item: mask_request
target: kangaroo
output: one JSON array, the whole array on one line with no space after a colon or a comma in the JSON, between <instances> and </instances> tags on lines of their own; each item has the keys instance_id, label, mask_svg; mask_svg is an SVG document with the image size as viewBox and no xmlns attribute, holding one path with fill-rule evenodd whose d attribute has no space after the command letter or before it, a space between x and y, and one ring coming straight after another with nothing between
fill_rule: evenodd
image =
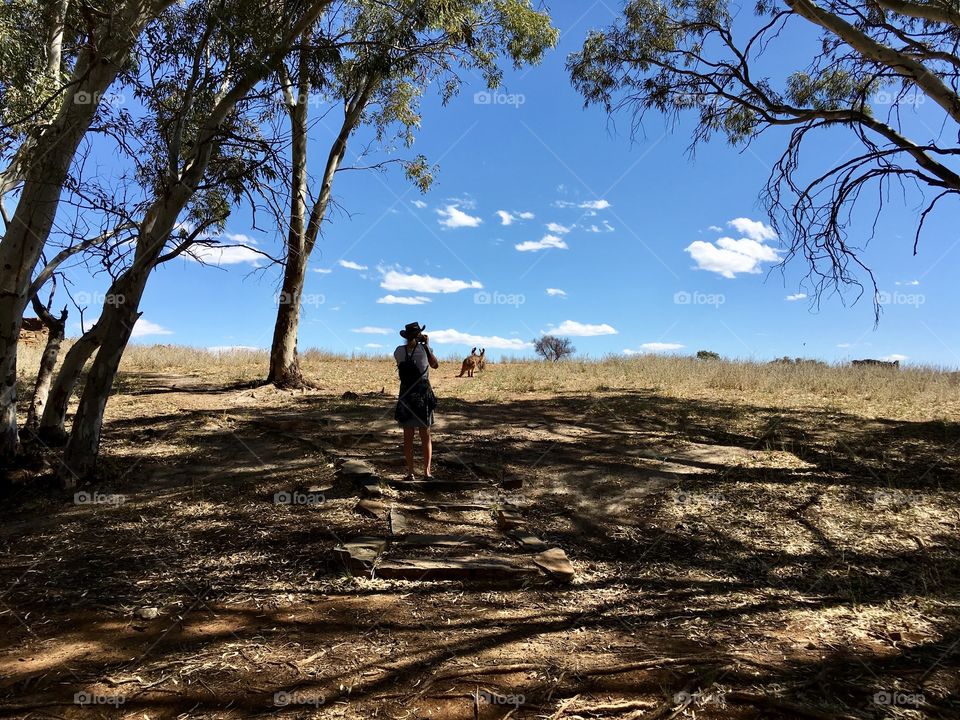
<instances>
[{"instance_id":1,"label":"kangaroo","mask_svg":"<svg viewBox=\"0 0 960 720\"><path fill-rule=\"evenodd\" d=\"M474 372L477 368L479 363L482 359L482 355L478 356L476 347L471 349L471 354L463 360L460 373L457 377L463 377L465 373L469 377L473 377Z\"/></svg>"},{"instance_id":2,"label":"kangaroo","mask_svg":"<svg viewBox=\"0 0 960 720\"><path fill-rule=\"evenodd\" d=\"M477 361L477 369L481 371L485 370L485 348L482 348L479 354Z\"/></svg>"}]
</instances>

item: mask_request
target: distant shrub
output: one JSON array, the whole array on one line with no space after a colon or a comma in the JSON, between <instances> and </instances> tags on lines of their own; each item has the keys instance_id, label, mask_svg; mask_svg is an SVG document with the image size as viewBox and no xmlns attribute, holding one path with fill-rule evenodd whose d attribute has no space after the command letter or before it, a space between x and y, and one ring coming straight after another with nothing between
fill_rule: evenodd
<instances>
[{"instance_id":1,"label":"distant shrub","mask_svg":"<svg viewBox=\"0 0 960 720\"><path fill-rule=\"evenodd\" d=\"M789 356L785 356L772 360L769 364L801 365L812 366L824 366L827 364L823 361L812 359L807 359L798 357L794 358L790 358Z\"/></svg>"},{"instance_id":2,"label":"distant shrub","mask_svg":"<svg viewBox=\"0 0 960 720\"><path fill-rule=\"evenodd\" d=\"M569 338L565 338L548 335L542 337L534 340L534 346L535 352L546 360L551 361L557 361L569 356L575 352L575 348Z\"/></svg>"},{"instance_id":3,"label":"distant shrub","mask_svg":"<svg viewBox=\"0 0 960 720\"><path fill-rule=\"evenodd\" d=\"M696 355L697 359L704 360L719 360L721 356L717 353L712 351L703 350L699 350Z\"/></svg>"}]
</instances>

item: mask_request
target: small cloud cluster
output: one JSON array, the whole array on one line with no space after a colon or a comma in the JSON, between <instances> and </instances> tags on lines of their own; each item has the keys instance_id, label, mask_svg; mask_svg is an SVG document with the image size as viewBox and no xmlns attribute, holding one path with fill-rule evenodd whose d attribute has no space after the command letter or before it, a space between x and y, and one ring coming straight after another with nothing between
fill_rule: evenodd
<instances>
[{"instance_id":1,"label":"small cloud cluster","mask_svg":"<svg viewBox=\"0 0 960 720\"><path fill-rule=\"evenodd\" d=\"M512 213L504 210L499 210L495 212L499 216L502 225L507 226L512 224L518 220L529 220L535 218L534 213L528 211Z\"/></svg>"},{"instance_id":2,"label":"small cloud cluster","mask_svg":"<svg viewBox=\"0 0 960 720\"><path fill-rule=\"evenodd\" d=\"M717 273L726 278L735 278L738 273L759 273L763 262L775 262L780 259L777 250L764 243L778 238L774 230L763 223L745 218L736 218L727 223L741 234L742 238L721 237L714 242L702 241L695 241L685 248L697 264L697 268Z\"/></svg>"},{"instance_id":3,"label":"small cloud cluster","mask_svg":"<svg viewBox=\"0 0 960 720\"><path fill-rule=\"evenodd\" d=\"M552 335L563 335L579 337L587 337L617 334L617 330L608 324L604 323L598 324L586 324L571 320L566 320L555 327L549 328L542 332Z\"/></svg>"},{"instance_id":4,"label":"small cloud cluster","mask_svg":"<svg viewBox=\"0 0 960 720\"><path fill-rule=\"evenodd\" d=\"M431 344L452 344L470 347L474 346L488 348L515 350L523 350L532 348L532 343L516 339L505 338L498 336L485 336L461 332L454 329L435 330L429 333Z\"/></svg>"},{"instance_id":5,"label":"small cloud cluster","mask_svg":"<svg viewBox=\"0 0 960 720\"><path fill-rule=\"evenodd\" d=\"M449 229L453 229L467 227L477 227L483 222L481 218L470 215L462 210L457 204L448 204L446 207L435 210L440 217L438 221L440 225Z\"/></svg>"},{"instance_id":6,"label":"small cloud cluster","mask_svg":"<svg viewBox=\"0 0 960 720\"><path fill-rule=\"evenodd\" d=\"M547 234L537 241L526 241L519 243L514 246L517 251L524 252L535 252L547 249L567 249L567 245L563 239L555 235Z\"/></svg>"}]
</instances>

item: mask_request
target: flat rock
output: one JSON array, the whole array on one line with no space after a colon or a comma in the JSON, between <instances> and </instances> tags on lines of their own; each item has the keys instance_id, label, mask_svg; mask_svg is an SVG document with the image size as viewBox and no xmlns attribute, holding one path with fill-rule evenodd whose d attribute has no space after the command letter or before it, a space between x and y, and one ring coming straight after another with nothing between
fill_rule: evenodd
<instances>
[{"instance_id":1,"label":"flat rock","mask_svg":"<svg viewBox=\"0 0 960 720\"><path fill-rule=\"evenodd\" d=\"M552 548L534 556L533 561L540 569L553 578L565 582L571 582L574 578L575 572L573 567L563 550L559 548Z\"/></svg>"},{"instance_id":2,"label":"flat rock","mask_svg":"<svg viewBox=\"0 0 960 720\"><path fill-rule=\"evenodd\" d=\"M396 488L402 490L422 492L448 492L469 491L489 487L488 483L483 481L445 480L434 479L429 481L423 480L416 480L410 481L399 479L387 479L388 484Z\"/></svg>"},{"instance_id":3,"label":"flat rock","mask_svg":"<svg viewBox=\"0 0 960 720\"><path fill-rule=\"evenodd\" d=\"M368 498L377 498L382 497L383 493L379 483L375 481L368 481L359 484L359 488L362 495Z\"/></svg>"},{"instance_id":4,"label":"flat rock","mask_svg":"<svg viewBox=\"0 0 960 720\"><path fill-rule=\"evenodd\" d=\"M374 519L386 519L389 511L388 506L384 503L365 499L359 501L354 507L354 512L361 514Z\"/></svg>"},{"instance_id":5,"label":"flat rock","mask_svg":"<svg viewBox=\"0 0 960 720\"><path fill-rule=\"evenodd\" d=\"M457 547L472 548L488 544L487 540L479 536L471 535L443 534L415 533L408 533L395 541L402 545L413 547Z\"/></svg>"},{"instance_id":6,"label":"flat rock","mask_svg":"<svg viewBox=\"0 0 960 720\"><path fill-rule=\"evenodd\" d=\"M522 565L504 558L490 557L481 558L454 558L439 560L418 559L414 560L395 560L384 562L377 566L375 576L386 579L400 579L420 581L435 580L490 581L519 580L539 574L538 569L532 565Z\"/></svg>"},{"instance_id":7,"label":"flat rock","mask_svg":"<svg viewBox=\"0 0 960 720\"><path fill-rule=\"evenodd\" d=\"M345 477L350 478L356 478L377 477L377 472L373 467L364 461L351 459L343 461L339 466L338 472Z\"/></svg>"},{"instance_id":8,"label":"flat rock","mask_svg":"<svg viewBox=\"0 0 960 720\"><path fill-rule=\"evenodd\" d=\"M520 545L522 549L535 552L543 551L548 549L548 545L542 540L531 533L521 531L509 532L509 536L513 539Z\"/></svg>"},{"instance_id":9,"label":"flat rock","mask_svg":"<svg viewBox=\"0 0 960 720\"><path fill-rule=\"evenodd\" d=\"M389 512L390 533L395 536L405 534L408 528L408 522L406 517L395 508L391 508Z\"/></svg>"},{"instance_id":10,"label":"flat rock","mask_svg":"<svg viewBox=\"0 0 960 720\"><path fill-rule=\"evenodd\" d=\"M342 559L346 567L354 571L363 572L372 569L376 561L386 548L387 542L384 538L372 537L359 537L334 548L334 552Z\"/></svg>"},{"instance_id":11,"label":"flat rock","mask_svg":"<svg viewBox=\"0 0 960 720\"><path fill-rule=\"evenodd\" d=\"M138 609L134 612L134 616L140 619L149 620L156 619L159 615L159 610L155 607L143 607Z\"/></svg>"},{"instance_id":12,"label":"flat rock","mask_svg":"<svg viewBox=\"0 0 960 720\"><path fill-rule=\"evenodd\" d=\"M496 510L497 525L501 530L506 531L511 530L525 526L526 522L522 515L516 510L510 507L501 507Z\"/></svg>"}]
</instances>

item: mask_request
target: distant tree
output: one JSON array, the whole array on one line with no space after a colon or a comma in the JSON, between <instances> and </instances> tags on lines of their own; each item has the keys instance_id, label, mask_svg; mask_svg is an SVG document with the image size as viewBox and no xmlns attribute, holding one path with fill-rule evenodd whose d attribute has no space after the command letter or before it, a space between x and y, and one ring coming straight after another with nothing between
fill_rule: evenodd
<instances>
[{"instance_id":1,"label":"distant tree","mask_svg":"<svg viewBox=\"0 0 960 720\"><path fill-rule=\"evenodd\" d=\"M704 360L716 360L720 359L720 355L716 352L704 350L699 350L696 355L697 359Z\"/></svg>"},{"instance_id":2,"label":"distant tree","mask_svg":"<svg viewBox=\"0 0 960 720\"><path fill-rule=\"evenodd\" d=\"M567 60L573 83L588 103L599 103L610 112L624 109L632 114L634 127L651 108L673 118L687 112L693 116L691 149L718 134L742 149L770 128L785 128L783 154L773 165L761 198L774 228L789 245L785 261L799 255L805 258L816 294L849 285L862 287L856 275L865 271L876 293L875 276L861 259L862 244L848 237L855 205L879 214L892 191L916 188L924 195L913 245L915 254L925 218L941 199L960 197L958 126L960 122L960 15L956 3L939 0L758 0L749 18L747 8L725 0L629 0L620 19L607 29L590 32L581 49ZM818 142L837 135L850 137L851 152L819 152ZM925 102L924 119L916 120L915 106ZM787 62L769 62L770 57L794 59L792 68ZM803 38L812 30L819 34L804 45ZM875 217L867 232L869 239L878 226ZM875 293L875 316L881 309ZM824 161L816 168L809 160Z\"/></svg>"},{"instance_id":3,"label":"distant tree","mask_svg":"<svg viewBox=\"0 0 960 720\"><path fill-rule=\"evenodd\" d=\"M549 361L558 361L575 353L575 348L569 338L562 338L549 335L545 335L538 339L534 340L534 347L537 354Z\"/></svg>"},{"instance_id":4,"label":"distant tree","mask_svg":"<svg viewBox=\"0 0 960 720\"><path fill-rule=\"evenodd\" d=\"M334 179L341 171L367 167L380 170L393 162L401 162L408 179L424 193L432 182L432 169L423 156L405 160L391 159L367 164L355 162L365 158L371 147L389 157L394 144L409 148L420 125L420 99L430 85L439 87L444 104L461 88L460 71L481 77L492 90L501 84L501 61L508 59L515 68L539 62L545 50L555 45L558 35L546 13L533 9L530 0L354 0L338 5L317 27L303 34L297 49L277 72L291 129L291 171L289 177L289 206L286 213L287 234L284 270L270 355L268 381L280 387L302 387L304 383L297 354L301 302L309 261L331 204ZM310 149L310 96L339 105L340 119L325 150L326 161L317 179L308 174L308 156L319 153ZM343 165L350 141L361 127L366 127L374 141L354 152L353 165Z\"/></svg>"}]
</instances>

